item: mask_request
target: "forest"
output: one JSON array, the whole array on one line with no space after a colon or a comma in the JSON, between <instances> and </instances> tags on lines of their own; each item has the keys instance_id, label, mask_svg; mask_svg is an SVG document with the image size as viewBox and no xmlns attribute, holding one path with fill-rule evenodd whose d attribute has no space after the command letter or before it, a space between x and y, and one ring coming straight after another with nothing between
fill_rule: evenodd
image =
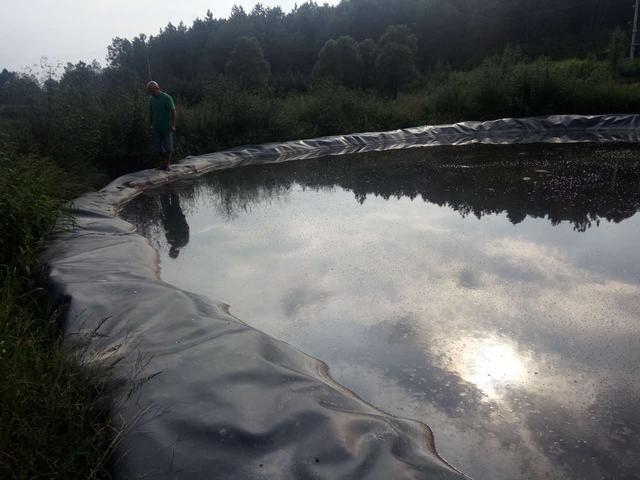
<instances>
[{"instance_id":1,"label":"forest","mask_svg":"<svg viewBox=\"0 0 640 480\"><path fill-rule=\"evenodd\" d=\"M171 84L175 90L186 95L197 93L196 86L225 71L229 56L236 46L239 38L252 37L259 41L277 84L284 88L295 87L297 78L302 86L318 60L318 54L330 40L348 36L355 40L364 68L365 76L373 73L370 68L385 45L392 42L411 48L415 56L414 64L421 71L426 73L442 63L457 69L477 66L487 56L501 52L506 45L517 45L525 55L532 57L543 55L556 59L597 54L606 48L612 30L629 25L632 14L629 3L622 0L556 1L496 0L352 0L343 2L335 7L307 2L286 15L280 8L265 8L258 4L250 13L236 6L228 19L214 19L209 12L190 27L168 25L156 36L141 35L131 40L116 38L109 48L109 66L130 69L142 77L147 75L147 58L153 75ZM414 37L409 41L398 36L381 39L390 25L406 25Z\"/></svg>"},{"instance_id":2,"label":"forest","mask_svg":"<svg viewBox=\"0 0 640 480\"><path fill-rule=\"evenodd\" d=\"M0 68L0 277L3 286L0 301L0 392L0 453L0 477L31 478L35 472L52 472L50 478L82 478L107 476L107 460L115 435L107 423L109 403L104 401L105 378L87 371L87 366L64 350L57 327L60 312L47 303L39 257L46 239L60 221L63 203L84 191L102 187L110 178L154 165L150 154L147 81L154 78L177 102L176 157L206 153L238 145L468 120L554 114L632 113L640 110L640 62L628 59L633 8L629 0L344 0L334 7L307 1L289 12L257 4L250 12L235 6L228 18L215 18L207 11L189 26L182 23L130 38L113 38L105 62L53 64L43 58L40 68L20 73Z\"/></svg>"}]
</instances>

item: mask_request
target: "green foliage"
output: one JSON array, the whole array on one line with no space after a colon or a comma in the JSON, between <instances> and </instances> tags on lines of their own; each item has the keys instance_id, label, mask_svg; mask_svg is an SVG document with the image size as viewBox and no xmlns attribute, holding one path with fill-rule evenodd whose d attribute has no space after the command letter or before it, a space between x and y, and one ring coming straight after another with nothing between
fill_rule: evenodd
<instances>
[{"instance_id":1,"label":"green foliage","mask_svg":"<svg viewBox=\"0 0 640 480\"><path fill-rule=\"evenodd\" d=\"M591 114L617 112L633 112L640 108L640 85L616 83L612 78L608 62L572 59L559 62L553 62L544 58L533 60L524 59L513 62L508 56L488 58L479 68L466 72L451 72L445 80L429 84L429 103L427 109L429 115L439 119L452 120L474 119L478 120L506 116L527 116L563 113Z\"/></svg>"},{"instance_id":2,"label":"green foliage","mask_svg":"<svg viewBox=\"0 0 640 480\"><path fill-rule=\"evenodd\" d=\"M324 136L339 133L346 133L355 127L355 131L365 130L375 122L383 111L382 102L376 101L359 92L327 82L319 85L308 95L290 99L285 106L284 117L297 129L297 133L304 137Z\"/></svg>"},{"instance_id":3,"label":"green foliage","mask_svg":"<svg viewBox=\"0 0 640 480\"><path fill-rule=\"evenodd\" d=\"M57 330L57 314L46 314L35 302L47 302L43 290L27 292L15 286L16 276L4 277L0 303L0 401L0 477L5 478L49 478L62 480L72 478L110 478L107 465L116 433L109 425L109 390L103 375L78 362L63 345ZM24 305L24 295L30 295L30 304Z\"/></svg>"},{"instance_id":4,"label":"green foliage","mask_svg":"<svg viewBox=\"0 0 640 480\"><path fill-rule=\"evenodd\" d=\"M237 82L244 88L258 88L265 87L269 82L271 75L271 71L270 66L266 60L260 43L256 37L241 37L232 52L231 59L226 66L226 72L229 77Z\"/></svg>"},{"instance_id":5,"label":"green foliage","mask_svg":"<svg viewBox=\"0 0 640 480\"><path fill-rule=\"evenodd\" d=\"M252 91L243 89L233 83L220 82L213 85L208 89L202 102L191 108L182 110L180 114L180 125L177 141L179 150L177 155L204 153L243 144L265 142L284 135L279 128L274 98L268 92L258 90Z\"/></svg>"},{"instance_id":6,"label":"green foliage","mask_svg":"<svg viewBox=\"0 0 640 480\"><path fill-rule=\"evenodd\" d=\"M46 237L53 225L61 201L51 193L52 181L63 179L63 171L47 164L47 168L42 168L46 163L25 159L18 163L12 158L2 154L0 158L0 237L0 267L4 273L22 266L29 268L41 242Z\"/></svg>"},{"instance_id":7,"label":"green foliage","mask_svg":"<svg viewBox=\"0 0 640 480\"><path fill-rule=\"evenodd\" d=\"M258 38L275 76L285 75L289 71L309 75L317 60L317 54L328 40L349 34L358 42L379 38L388 26L409 25L420 49L416 52L413 44L407 44L417 55L417 67L424 72L440 61L459 68L479 65L486 56L499 53L507 44L518 45L530 56L547 56L554 59L582 56L589 52L604 58L610 33L616 27L629 25L628 0L614 0L585 2L581 0L536 0L534 9L531 0L348 0L333 6L306 1L286 15L279 7L257 6L249 12L237 7L228 19L216 19L210 15L195 20L190 27L168 25L160 34L148 38L142 35L131 40L115 38L109 50L109 65L134 71L142 78L147 78L147 58L155 78L161 78L168 90L184 96L182 91L176 91L177 80L210 79L224 71L231 51L241 37ZM395 35L398 31L389 33L389 41L402 44Z\"/></svg>"},{"instance_id":8,"label":"green foliage","mask_svg":"<svg viewBox=\"0 0 640 480\"><path fill-rule=\"evenodd\" d=\"M417 39L408 26L404 25L390 25L377 43L371 38L358 43L351 36L344 36L336 40L327 41L320 52L318 61L313 70L313 76L316 81L328 80L352 88L369 88L375 85L382 91L391 95L395 98L400 90L418 76L416 64Z\"/></svg>"},{"instance_id":9,"label":"green foliage","mask_svg":"<svg viewBox=\"0 0 640 480\"><path fill-rule=\"evenodd\" d=\"M618 68L618 75L626 80L633 80L638 81L640 78L640 59L636 59L632 60L628 59L628 60L621 62Z\"/></svg>"},{"instance_id":10,"label":"green foliage","mask_svg":"<svg viewBox=\"0 0 640 480\"><path fill-rule=\"evenodd\" d=\"M375 79L375 63L377 55L377 43L371 39L367 39L357 44L358 51L362 60L362 65L363 87L367 89L372 87Z\"/></svg>"},{"instance_id":11,"label":"green foliage","mask_svg":"<svg viewBox=\"0 0 640 480\"><path fill-rule=\"evenodd\" d=\"M135 74L127 70L119 70L105 69L102 75L102 83L98 94L100 113L92 120L102 126L99 134L100 142L95 156L83 159L105 170L112 176L119 175L151 166L151 158L149 146L150 127L148 95L144 88L144 82Z\"/></svg>"},{"instance_id":12,"label":"green foliage","mask_svg":"<svg viewBox=\"0 0 640 480\"><path fill-rule=\"evenodd\" d=\"M13 116L25 114L37 104L37 100L40 98L41 92L37 79L33 76L25 74L19 74L14 72L10 72L5 69L0 74L0 112L4 116Z\"/></svg>"},{"instance_id":13,"label":"green foliage","mask_svg":"<svg viewBox=\"0 0 640 480\"><path fill-rule=\"evenodd\" d=\"M63 346L57 326L58 315L48 310L45 290L41 286L39 257L46 237L56 224L63 201L89 187L81 178L72 176L50 161L39 158L17 156L0 150L0 279L2 286L0 297L0 431L0 478L7 478L108 478L107 464L115 433L108 424L110 404L106 383L109 378L85 366Z\"/></svg>"},{"instance_id":14,"label":"green foliage","mask_svg":"<svg viewBox=\"0 0 640 480\"><path fill-rule=\"evenodd\" d=\"M49 156L57 162L75 170L100 169L115 175L142 168L149 158L148 135L148 101L143 82L136 74L126 70L102 69L96 63L89 65L81 62L76 65L67 65L60 81L48 80L40 87L35 77L14 74L6 77L0 89L0 121L12 124L12 137L17 149L22 152Z\"/></svg>"},{"instance_id":15,"label":"green foliage","mask_svg":"<svg viewBox=\"0 0 640 480\"><path fill-rule=\"evenodd\" d=\"M403 102L395 102L330 82L320 82L308 93L292 94L285 97L275 97L267 90L243 90L234 83L219 82L210 86L200 104L181 110L179 131L177 137L178 157L206 153L244 144L251 144L344 133L366 130L406 127L423 122L420 108L421 102L414 98L402 98Z\"/></svg>"},{"instance_id":16,"label":"green foliage","mask_svg":"<svg viewBox=\"0 0 640 480\"><path fill-rule=\"evenodd\" d=\"M318 61L313 70L313 77L318 80L326 79L330 79L338 83L349 87L356 88L361 87L363 80L363 60L358 49L356 41L350 36L344 36L336 40L328 40L320 51Z\"/></svg>"},{"instance_id":17,"label":"green foliage","mask_svg":"<svg viewBox=\"0 0 640 480\"><path fill-rule=\"evenodd\" d=\"M381 48L389 44L395 44L405 46L414 54L417 52L418 46L417 38L411 29L406 25L389 25L380 39L379 44Z\"/></svg>"},{"instance_id":18,"label":"green foliage","mask_svg":"<svg viewBox=\"0 0 640 480\"><path fill-rule=\"evenodd\" d=\"M49 92L45 92L43 100L45 113L38 133L49 142L43 148L56 158L74 163L85 161L89 158L95 158L99 151L103 128L102 122L101 81L100 69L98 65L87 65L83 61L75 65L68 64L58 85Z\"/></svg>"},{"instance_id":19,"label":"green foliage","mask_svg":"<svg viewBox=\"0 0 640 480\"><path fill-rule=\"evenodd\" d=\"M621 63L624 58L627 45L627 38L624 32L618 27L613 31L609 45L608 52L609 65L613 74L617 74Z\"/></svg>"},{"instance_id":20,"label":"green foliage","mask_svg":"<svg viewBox=\"0 0 640 480\"><path fill-rule=\"evenodd\" d=\"M398 94L399 90L405 86L417 76L417 71L415 65L415 55L409 46L392 42L388 42L381 46L380 51L376 59L377 82L381 90L391 95L395 98Z\"/></svg>"},{"instance_id":21,"label":"green foliage","mask_svg":"<svg viewBox=\"0 0 640 480\"><path fill-rule=\"evenodd\" d=\"M2 272L13 271L24 267L30 269L44 241L49 234L59 213L59 209L64 201L92 188L103 179L98 175L79 175L71 168L63 168L50 161L35 157L17 155L9 151L8 145L0 143L0 199L0 268ZM29 274L31 270L17 273Z\"/></svg>"},{"instance_id":22,"label":"green foliage","mask_svg":"<svg viewBox=\"0 0 640 480\"><path fill-rule=\"evenodd\" d=\"M385 31L378 43L378 53L375 62L376 81L380 90L396 98L399 91L417 77L418 73L416 66L417 39L408 26L404 25L390 25Z\"/></svg>"}]
</instances>

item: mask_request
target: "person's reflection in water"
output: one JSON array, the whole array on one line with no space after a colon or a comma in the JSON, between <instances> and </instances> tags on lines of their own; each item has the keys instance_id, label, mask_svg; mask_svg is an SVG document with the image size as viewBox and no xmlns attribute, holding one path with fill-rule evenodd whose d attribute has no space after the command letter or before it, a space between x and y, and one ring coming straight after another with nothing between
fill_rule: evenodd
<instances>
[{"instance_id":1,"label":"person's reflection in water","mask_svg":"<svg viewBox=\"0 0 640 480\"><path fill-rule=\"evenodd\" d=\"M174 259L178 257L180 250L188 244L189 240L189 227L184 214L181 208L178 194L174 190L169 190L161 195L160 199L162 210L161 219L167 241L170 247L169 252L169 256Z\"/></svg>"}]
</instances>

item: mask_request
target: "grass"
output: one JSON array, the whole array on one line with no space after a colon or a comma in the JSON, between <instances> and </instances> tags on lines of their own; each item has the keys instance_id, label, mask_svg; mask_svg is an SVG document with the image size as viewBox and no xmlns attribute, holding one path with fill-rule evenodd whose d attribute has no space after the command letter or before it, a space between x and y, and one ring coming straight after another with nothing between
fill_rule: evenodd
<instances>
[{"instance_id":1,"label":"grass","mask_svg":"<svg viewBox=\"0 0 640 480\"><path fill-rule=\"evenodd\" d=\"M64 202L91 185L51 162L45 159L0 153L0 278L2 285L0 296L0 449L0 478L31 479L109 478L107 465L115 433L109 425L110 409L110 395L108 377L92 368L79 356L66 349L58 327L59 311L49 305L44 285L43 270L38 259L47 237L53 230Z\"/></svg>"}]
</instances>

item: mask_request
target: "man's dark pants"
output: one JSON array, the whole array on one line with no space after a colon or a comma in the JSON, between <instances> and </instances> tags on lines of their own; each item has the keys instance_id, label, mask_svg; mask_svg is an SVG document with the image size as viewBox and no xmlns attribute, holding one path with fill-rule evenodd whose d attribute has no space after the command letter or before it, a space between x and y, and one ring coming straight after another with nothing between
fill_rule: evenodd
<instances>
[{"instance_id":1,"label":"man's dark pants","mask_svg":"<svg viewBox=\"0 0 640 480\"><path fill-rule=\"evenodd\" d=\"M154 154L159 155L163 155L170 154L174 150L173 143L173 132L170 130L163 131L159 131L154 129L152 135L152 147Z\"/></svg>"}]
</instances>

